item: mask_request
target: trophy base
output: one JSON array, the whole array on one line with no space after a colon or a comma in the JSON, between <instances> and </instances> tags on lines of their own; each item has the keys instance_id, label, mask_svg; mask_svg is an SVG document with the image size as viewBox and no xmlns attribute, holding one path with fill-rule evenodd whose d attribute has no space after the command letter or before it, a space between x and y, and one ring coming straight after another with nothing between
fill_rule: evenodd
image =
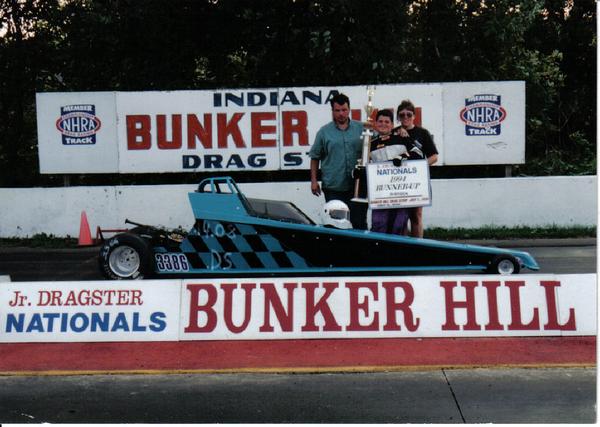
<instances>
[{"instance_id":1,"label":"trophy base","mask_svg":"<svg viewBox=\"0 0 600 427\"><path fill-rule=\"evenodd\" d=\"M354 192L354 196L351 201L356 201L362 203L368 202L368 194L366 172L366 168L363 166L358 166L353 170L353 175L355 179Z\"/></svg>"}]
</instances>

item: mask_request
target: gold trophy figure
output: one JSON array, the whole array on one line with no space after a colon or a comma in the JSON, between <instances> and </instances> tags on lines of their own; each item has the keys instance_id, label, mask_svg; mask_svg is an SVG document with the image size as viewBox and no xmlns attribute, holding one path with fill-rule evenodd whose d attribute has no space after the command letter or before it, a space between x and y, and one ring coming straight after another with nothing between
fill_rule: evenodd
<instances>
[{"instance_id":1,"label":"gold trophy figure","mask_svg":"<svg viewBox=\"0 0 600 427\"><path fill-rule=\"evenodd\" d=\"M367 91L368 99L367 104L364 108L367 116L367 120L364 124L365 128L361 135L363 143L361 156L357 161L353 174L355 181L354 196L352 201L366 203L368 202L367 195L366 169L369 159L370 145L371 139L374 133L371 129L373 125L373 120L371 116L374 110L373 101L375 90L375 86L368 86Z\"/></svg>"}]
</instances>

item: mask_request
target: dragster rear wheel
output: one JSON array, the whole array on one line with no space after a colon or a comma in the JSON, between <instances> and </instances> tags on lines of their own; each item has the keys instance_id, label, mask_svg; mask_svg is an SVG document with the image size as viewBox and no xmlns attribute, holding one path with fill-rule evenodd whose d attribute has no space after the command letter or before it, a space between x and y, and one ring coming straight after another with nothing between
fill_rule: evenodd
<instances>
[{"instance_id":1,"label":"dragster rear wheel","mask_svg":"<svg viewBox=\"0 0 600 427\"><path fill-rule=\"evenodd\" d=\"M118 280L126 280L147 278L152 274L153 270L150 244L147 240L136 234L130 233L119 234L108 240L101 247L99 259L99 266L102 273L107 279Z\"/></svg>"}]
</instances>

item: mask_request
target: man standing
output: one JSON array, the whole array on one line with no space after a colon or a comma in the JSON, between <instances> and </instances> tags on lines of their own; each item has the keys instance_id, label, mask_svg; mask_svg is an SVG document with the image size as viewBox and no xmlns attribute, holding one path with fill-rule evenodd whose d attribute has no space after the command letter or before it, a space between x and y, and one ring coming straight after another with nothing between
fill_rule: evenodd
<instances>
[{"instance_id":1,"label":"man standing","mask_svg":"<svg viewBox=\"0 0 600 427\"><path fill-rule=\"evenodd\" d=\"M311 191L316 196L320 196L322 190L326 201L335 200L340 200L347 204L351 212L351 221L354 228L366 229L366 204L350 202L353 196L354 181L352 177L352 173L361 154L362 147L361 134L363 130L363 124L350 119L350 100L345 94L337 94L330 101L332 112L332 122L325 125L319 130L309 153L311 160ZM320 164L321 169L322 189L317 179Z\"/></svg>"}]
</instances>

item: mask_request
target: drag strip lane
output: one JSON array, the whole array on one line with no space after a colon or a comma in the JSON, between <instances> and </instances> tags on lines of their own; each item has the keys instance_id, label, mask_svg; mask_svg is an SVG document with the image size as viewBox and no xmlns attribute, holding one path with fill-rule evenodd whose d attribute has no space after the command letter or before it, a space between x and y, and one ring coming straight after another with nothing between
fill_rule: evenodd
<instances>
[{"instance_id":1,"label":"drag strip lane","mask_svg":"<svg viewBox=\"0 0 600 427\"><path fill-rule=\"evenodd\" d=\"M70 249L10 248L0 248L0 275L10 275L12 281L75 280L103 280L98 267L98 247L86 247ZM549 241L538 242L534 240L520 241L475 241L474 243L486 245L510 248L517 248L531 253L538 262L541 268L538 274L552 273L557 274L586 273L597 273L597 257L595 239L569 239L561 240L557 239Z\"/></svg>"}]
</instances>

